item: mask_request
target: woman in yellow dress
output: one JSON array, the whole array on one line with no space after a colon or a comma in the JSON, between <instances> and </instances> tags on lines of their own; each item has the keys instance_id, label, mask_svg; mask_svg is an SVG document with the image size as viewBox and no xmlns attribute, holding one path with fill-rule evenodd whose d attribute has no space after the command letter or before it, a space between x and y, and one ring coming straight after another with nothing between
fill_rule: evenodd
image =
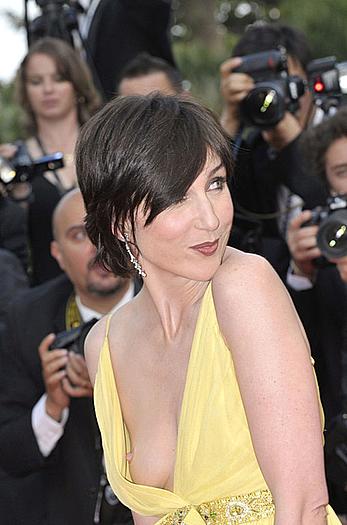
<instances>
[{"instance_id":1,"label":"woman in yellow dress","mask_svg":"<svg viewBox=\"0 0 347 525\"><path fill-rule=\"evenodd\" d=\"M102 438L109 481L120 500L132 510L136 525L170 524L203 525L235 524L280 525L337 525L339 521L328 503L323 460L322 417L307 340L288 295L276 274L263 258L226 247L234 213L226 178L232 174L230 143L212 114L198 104L183 98L155 94L148 97L124 97L113 100L84 126L77 146L76 159L77 172L87 211L86 224L89 235L98 248L99 258L117 274L126 275L137 272L143 277L143 288L133 301L97 324L89 334L86 346L87 363L95 386L95 405Z\"/></svg>"}]
</instances>

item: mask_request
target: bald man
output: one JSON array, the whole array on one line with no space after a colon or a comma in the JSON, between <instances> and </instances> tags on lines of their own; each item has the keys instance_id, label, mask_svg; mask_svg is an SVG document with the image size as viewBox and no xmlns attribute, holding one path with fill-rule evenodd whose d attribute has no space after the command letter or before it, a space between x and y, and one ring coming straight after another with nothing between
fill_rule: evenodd
<instances>
[{"instance_id":1,"label":"bald man","mask_svg":"<svg viewBox=\"0 0 347 525\"><path fill-rule=\"evenodd\" d=\"M3 340L0 386L0 465L9 475L8 481L14 501L5 501L0 489L0 507L1 523L5 525L3 508L7 510L8 524L45 525L90 525L97 523L110 525L130 523L130 512L115 499L108 489L103 470L101 444L92 402L92 390L83 356L68 348L55 348L55 338L57 333L81 327L95 319L124 304L134 296L138 286L131 280L116 276L94 263L96 251L86 234L84 223L85 210L79 190L73 190L64 196L58 204L53 216L54 239L51 246L51 253L66 274L20 295L11 307L6 320L6 334Z\"/></svg>"}]
</instances>

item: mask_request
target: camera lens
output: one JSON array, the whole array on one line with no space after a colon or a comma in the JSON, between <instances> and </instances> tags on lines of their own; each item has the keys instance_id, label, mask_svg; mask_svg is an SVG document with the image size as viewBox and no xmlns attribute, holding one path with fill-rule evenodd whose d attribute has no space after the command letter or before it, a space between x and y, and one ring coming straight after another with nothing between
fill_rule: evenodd
<instances>
[{"instance_id":1,"label":"camera lens","mask_svg":"<svg viewBox=\"0 0 347 525\"><path fill-rule=\"evenodd\" d=\"M243 113L246 120L258 127L265 128L269 128L274 126L283 118L285 110L285 100L278 85L274 83L258 83L252 91L251 90L243 102Z\"/></svg>"},{"instance_id":2,"label":"camera lens","mask_svg":"<svg viewBox=\"0 0 347 525\"><path fill-rule=\"evenodd\" d=\"M325 219L320 225L317 237L317 244L325 258L339 258L347 255L347 210L343 209L334 212Z\"/></svg>"}]
</instances>

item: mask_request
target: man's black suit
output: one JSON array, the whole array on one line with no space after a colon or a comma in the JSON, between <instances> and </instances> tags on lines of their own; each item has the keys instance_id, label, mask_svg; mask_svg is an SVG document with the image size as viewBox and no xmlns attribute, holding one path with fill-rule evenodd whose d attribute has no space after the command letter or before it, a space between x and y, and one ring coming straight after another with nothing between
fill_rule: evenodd
<instances>
[{"instance_id":1,"label":"man's black suit","mask_svg":"<svg viewBox=\"0 0 347 525\"><path fill-rule=\"evenodd\" d=\"M127 63L136 57L139 53L144 52L164 59L174 66L175 64L171 48L169 36L169 27L171 11L171 0L100 0L92 20L87 39L88 48L90 52L89 58L92 68L97 74L97 86L100 82L107 100L110 99L115 93L121 71Z\"/></svg>"},{"instance_id":2,"label":"man's black suit","mask_svg":"<svg viewBox=\"0 0 347 525\"><path fill-rule=\"evenodd\" d=\"M341 279L335 266L331 266L318 270L314 286L310 289L302 291L289 290L308 337L310 343L312 355L315 361L315 368L319 385L322 402L325 414L326 424L342 410L342 394L341 383L343 335L346 324L347 302L346 286Z\"/></svg>"},{"instance_id":3,"label":"man's black suit","mask_svg":"<svg viewBox=\"0 0 347 525\"><path fill-rule=\"evenodd\" d=\"M64 275L21 294L11 306L8 313L6 334L3 339L0 357L0 465L12 477L8 482L14 489L17 498L15 514L9 522L13 525L63 525L92 525L102 466L102 454L100 437L94 414L92 398L71 399L69 417L62 437L47 459L41 454L32 428L31 419L32 408L45 391L38 352L38 347L43 338L51 332L57 333L65 329L65 305L72 291L72 285Z\"/></svg>"},{"instance_id":4,"label":"man's black suit","mask_svg":"<svg viewBox=\"0 0 347 525\"><path fill-rule=\"evenodd\" d=\"M258 130L253 130L246 139L241 142L241 147L236 151L235 175L229 182L235 209L235 216L229 244L243 250L257 253L265 257L272 265L285 283L290 256L284 234L285 226L281 232L277 222L287 223L288 217L285 212L283 217L279 217L278 193L282 185L287 187L290 193L300 196L308 209L325 203L328 195L326 188L319 178L308 175L303 169L303 161L299 137L277 153L265 142Z\"/></svg>"},{"instance_id":5,"label":"man's black suit","mask_svg":"<svg viewBox=\"0 0 347 525\"><path fill-rule=\"evenodd\" d=\"M311 347L312 354L315 360L315 366L325 417L325 428L329 428L333 418L342 412L342 355L346 326L347 300L346 285L341 279L335 266L319 269L314 286L310 289L305 291L295 291L289 288L293 300L306 331ZM347 513L346 494L330 480L328 475L329 498L332 505L338 513Z\"/></svg>"}]
</instances>

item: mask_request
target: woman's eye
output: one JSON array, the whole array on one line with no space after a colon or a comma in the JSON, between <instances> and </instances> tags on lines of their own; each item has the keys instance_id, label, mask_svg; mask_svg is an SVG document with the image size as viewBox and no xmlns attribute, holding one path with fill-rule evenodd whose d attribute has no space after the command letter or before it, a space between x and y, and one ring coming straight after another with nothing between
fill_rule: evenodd
<instances>
[{"instance_id":1,"label":"woman's eye","mask_svg":"<svg viewBox=\"0 0 347 525\"><path fill-rule=\"evenodd\" d=\"M27 82L28 84L33 85L35 86L40 84L41 83L41 79L37 78L30 78L32 79L28 79Z\"/></svg>"},{"instance_id":2,"label":"woman's eye","mask_svg":"<svg viewBox=\"0 0 347 525\"><path fill-rule=\"evenodd\" d=\"M217 178L212 180L209 185L209 189L212 190L219 190L223 189L226 183L226 177L219 177Z\"/></svg>"},{"instance_id":3,"label":"woman's eye","mask_svg":"<svg viewBox=\"0 0 347 525\"><path fill-rule=\"evenodd\" d=\"M59 74L57 74L54 76L54 80L57 82L62 82L66 81L66 80L63 75Z\"/></svg>"}]
</instances>

